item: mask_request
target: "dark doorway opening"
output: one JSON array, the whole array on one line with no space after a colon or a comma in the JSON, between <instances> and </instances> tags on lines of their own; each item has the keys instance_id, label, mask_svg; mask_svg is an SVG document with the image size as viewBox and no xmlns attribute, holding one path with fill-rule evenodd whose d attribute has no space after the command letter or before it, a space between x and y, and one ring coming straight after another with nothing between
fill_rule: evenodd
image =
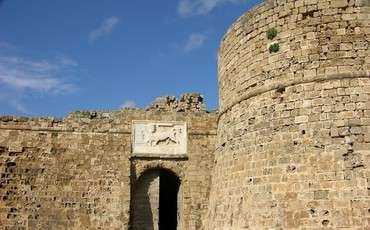
<instances>
[{"instance_id":1,"label":"dark doorway opening","mask_svg":"<svg viewBox=\"0 0 370 230\"><path fill-rule=\"evenodd\" d=\"M173 173L169 171L165 170L160 170L160 178L159 201L159 230L177 230L177 225L178 205L177 201L180 182L179 178Z\"/></svg>"},{"instance_id":2,"label":"dark doorway opening","mask_svg":"<svg viewBox=\"0 0 370 230\"><path fill-rule=\"evenodd\" d=\"M179 217L181 206L182 198L178 196L181 182L179 177L174 173L172 171L160 168L154 168L146 171L139 177L134 186L132 192L130 229L135 230L176 230L181 223Z\"/></svg>"}]
</instances>

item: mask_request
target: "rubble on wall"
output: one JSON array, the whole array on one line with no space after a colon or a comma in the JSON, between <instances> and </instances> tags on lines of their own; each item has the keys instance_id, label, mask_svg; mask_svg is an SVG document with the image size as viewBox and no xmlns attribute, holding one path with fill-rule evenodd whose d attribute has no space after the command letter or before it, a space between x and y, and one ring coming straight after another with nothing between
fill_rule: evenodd
<instances>
[{"instance_id":1,"label":"rubble on wall","mask_svg":"<svg viewBox=\"0 0 370 230\"><path fill-rule=\"evenodd\" d=\"M186 112L199 112L206 111L206 106L204 103L204 99L202 95L198 93L188 93L181 95L179 99L178 99L174 96L164 96L156 98L154 102L148 107L147 106L147 110L167 111Z\"/></svg>"},{"instance_id":2,"label":"rubble on wall","mask_svg":"<svg viewBox=\"0 0 370 230\"><path fill-rule=\"evenodd\" d=\"M136 204L141 204L140 196L135 200L133 193L139 194L132 185L136 184L140 175L148 170L161 168L173 171L181 178L182 196L187 198L181 201L180 220L181 229L194 229L193 226L201 226L207 209L217 125L217 113L208 112L173 112L181 109L188 111L205 111L202 97L198 94L188 94L179 100L175 99L177 105L168 111L149 110L136 108L126 108L115 111L76 111L63 118L0 116L0 229L65 229L67 225L69 229L130 229L130 219ZM133 157L132 152L133 140L132 135L133 121L170 121L187 122L187 158ZM152 217L158 216L158 208L155 216L148 215L148 222L144 222L144 227L155 221ZM146 183L143 188L146 195ZM143 202L148 205L152 203Z\"/></svg>"}]
</instances>

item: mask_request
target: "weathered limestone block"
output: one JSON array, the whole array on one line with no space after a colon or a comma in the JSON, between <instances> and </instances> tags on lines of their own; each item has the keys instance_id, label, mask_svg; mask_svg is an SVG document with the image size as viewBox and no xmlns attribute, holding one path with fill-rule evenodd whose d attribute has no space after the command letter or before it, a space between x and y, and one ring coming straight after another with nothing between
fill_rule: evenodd
<instances>
[{"instance_id":1,"label":"weathered limestone block","mask_svg":"<svg viewBox=\"0 0 370 230\"><path fill-rule=\"evenodd\" d=\"M133 141L132 152L133 156L156 157L166 157L179 158L187 156L187 127L186 122L160 121L151 121L148 120L144 121L133 121L132 140Z\"/></svg>"},{"instance_id":2,"label":"weathered limestone block","mask_svg":"<svg viewBox=\"0 0 370 230\"><path fill-rule=\"evenodd\" d=\"M180 96L179 100L174 96L165 96L157 98L153 103L153 104L148 107L147 110L169 111L188 112L202 112L206 111L206 108L204 102L203 96L198 93L188 93Z\"/></svg>"},{"instance_id":3,"label":"weathered limestone block","mask_svg":"<svg viewBox=\"0 0 370 230\"><path fill-rule=\"evenodd\" d=\"M92 111L80 111L72 113L64 119L44 118L22 118L10 116L0 117L0 229L129 229L133 206L141 204L131 203L140 191L135 191L135 185L142 174L151 169L160 168L172 171L181 178L181 196L184 200L181 204L181 225L185 229L199 229L207 209L216 132L216 124L217 114L200 109L202 101L195 95L182 101L189 106L181 113L178 107L165 111L138 109L123 109L119 111L104 112ZM153 145L180 142L187 157L176 156L168 159L133 156L132 149L132 125L134 120L152 120L156 124L181 124L184 133L171 132L167 137L156 132L151 137ZM153 184L146 192L158 195L158 187ZM149 198L155 209L154 205L158 198L153 195Z\"/></svg>"},{"instance_id":4,"label":"weathered limestone block","mask_svg":"<svg viewBox=\"0 0 370 230\"><path fill-rule=\"evenodd\" d=\"M219 63L220 111L217 140L208 214L204 223L205 229L317 229L326 228L365 229L370 228L369 215L370 205L368 179L370 170L368 118L370 114L365 103L370 95L369 39L367 35L369 28L369 1L325 0L268 0L240 17L229 29L224 37L219 50ZM273 44L279 44L279 49L272 53L268 48ZM272 28L278 32L272 39L267 36Z\"/></svg>"}]
</instances>

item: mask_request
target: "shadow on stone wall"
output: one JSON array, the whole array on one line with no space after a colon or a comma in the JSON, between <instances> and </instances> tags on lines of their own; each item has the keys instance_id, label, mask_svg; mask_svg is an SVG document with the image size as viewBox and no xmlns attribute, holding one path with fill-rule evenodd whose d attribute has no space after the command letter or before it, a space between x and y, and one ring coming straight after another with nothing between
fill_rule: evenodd
<instances>
[{"instance_id":1,"label":"shadow on stone wall","mask_svg":"<svg viewBox=\"0 0 370 230\"><path fill-rule=\"evenodd\" d=\"M155 170L151 170L144 173L138 180L134 187L132 195L132 213L131 230L155 230L159 229L154 227L155 223L158 223L159 194L159 171Z\"/></svg>"}]
</instances>

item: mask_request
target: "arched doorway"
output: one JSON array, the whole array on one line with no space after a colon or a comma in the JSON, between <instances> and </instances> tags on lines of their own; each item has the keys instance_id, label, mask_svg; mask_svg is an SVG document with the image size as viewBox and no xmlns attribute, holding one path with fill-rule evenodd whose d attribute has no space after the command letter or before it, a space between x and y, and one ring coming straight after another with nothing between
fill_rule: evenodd
<instances>
[{"instance_id":1,"label":"arched doorway","mask_svg":"<svg viewBox=\"0 0 370 230\"><path fill-rule=\"evenodd\" d=\"M174 230L178 229L178 217L179 209L178 196L180 185L180 179L176 174L169 170L158 168L148 170L141 175L135 184L132 197L132 230Z\"/></svg>"}]
</instances>

